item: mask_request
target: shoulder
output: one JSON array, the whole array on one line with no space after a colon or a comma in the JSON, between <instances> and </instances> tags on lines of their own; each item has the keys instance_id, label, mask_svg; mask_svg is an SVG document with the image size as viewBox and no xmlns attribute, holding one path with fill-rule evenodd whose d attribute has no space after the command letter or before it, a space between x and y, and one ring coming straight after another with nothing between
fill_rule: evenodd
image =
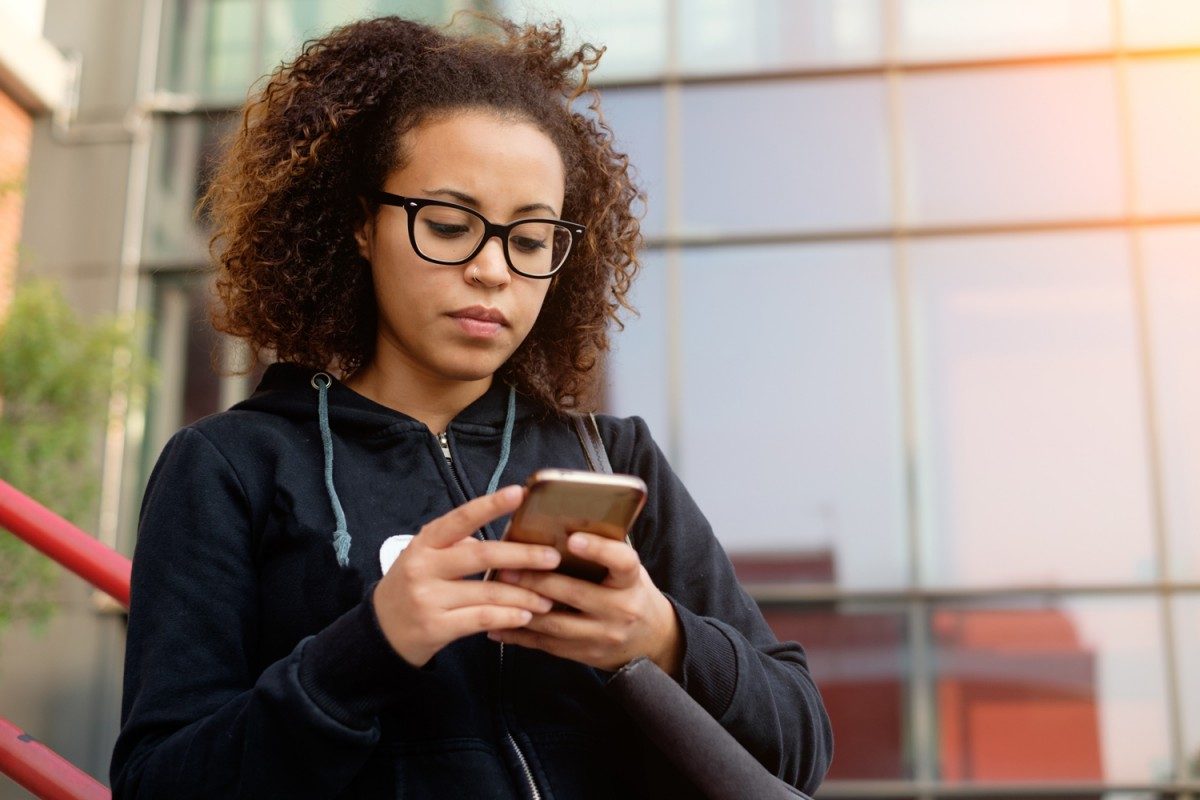
<instances>
[{"instance_id":1,"label":"shoulder","mask_svg":"<svg viewBox=\"0 0 1200 800\"><path fill-rule=\"evenodd\" d=\"M150 479L151 484L164 479L194 481L202 474L225 475L247 496L257 496L263 488L262 484L271 482L276 466L297 455L297 448L305 447L312 434L295 430L295 423L267 413L235 409L205 417L178 430L164 445Z\"/></svg>"}]
</instances>

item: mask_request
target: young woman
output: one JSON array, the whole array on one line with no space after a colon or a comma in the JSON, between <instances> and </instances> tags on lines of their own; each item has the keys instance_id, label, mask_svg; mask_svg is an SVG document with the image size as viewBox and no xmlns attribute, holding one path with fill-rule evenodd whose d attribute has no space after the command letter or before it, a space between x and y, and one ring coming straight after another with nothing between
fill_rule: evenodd
<instances>
[{"instance_id":1,"label":"young woman","mask_svg":"<svg viewBox=\"0 0 1200 800\"><path fill-rule=\"evenodd\" d=\"M216 230L218 327L277 357L251 399L178 432L162 453L145 494L134 566L121 729L110 774L115 797L611 798L699 796L603 692L609 674L637 656L651 657L767 767L788 782L811 791L829 766L829 724L799 644L778 642L742 588L706 522L639 419L598 418L613 469L639 475L650 489L630 546L585 533L571 535L569 548L609 569L602 585L553 572L560 556L551 548L497 540L529 474L542 467L588 468L585 453L565 413L590 391L596 360L635 271L639 229L630 207L638 195L605 127L573 105L598 57L590 48L565 53L560 26L525 28L496 21L494 34L451 34L394 17L352 24L310 44L253 99L205 200ZM478 580L487 569L499 569L500 581Z\"/></svg>"}]
</instances>

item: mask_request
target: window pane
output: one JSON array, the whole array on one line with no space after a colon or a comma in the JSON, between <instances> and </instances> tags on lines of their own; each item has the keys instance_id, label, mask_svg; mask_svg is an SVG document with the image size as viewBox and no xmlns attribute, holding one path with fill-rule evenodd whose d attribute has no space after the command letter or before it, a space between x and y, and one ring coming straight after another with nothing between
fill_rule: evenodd
<instances>
[{"instance_id":1,"label":"window pane","mask_svg":"<svg viewBox=\"0 0 1200 800\"><path fill-rule=\"evenodd\" d=\"M447 20L458 3L453 0L347 0L337 3L307 0L202 0L190 2L172 2L169 7L166 28L171 38L162 55L164 84L175 91L198 94L207 102L240 104L255 81L278 66L281 60L294 58L304 40L325 34L334 27L357 19L384 14L399 14L408 18L437 23Z\"/></svg>"},{"instance_id":2,"label":"window pane","mask_svg":"<svg viewBox=\"0 0 1200 800\"><path fill-rule=\"evenodd\" d=\"M667 328L668 324L666 259L662 251L643 253L643 263L630 298L641 316L625 315L625 330L612 333L612 347L607 364L606 411L619 416L637 415L643 417L660 448L668 454L672 452L669 423Z\"/></svg>"},{"instance_id":3,"label":"window pane","mask_svg":"<svg viewBox=\"0 0 1200 800\"><path fill-rule=\"evenodd\" d=\"M1144 229L1142 243L1146 266L1148 310L1157 410L1159 417L1159 448L1161 454L1170 577L1179 580L1200 580L1200 496L1195 489L1200 481L1200 359L1200 263L1195 255L1200 251L1200 227Z\"/></svg>"},{"instance_id":4,"label":"window pane","mask_svg":"<svg viewBox=\"0 0 1200 800\"><path fill-rule=\"evenodd\" d=\"M807 653L809 665L831 718L835 737L836 756L826 780L902 779L912 777L906 699L908 695L907 621L904 612L846 606L831 612L790 610L785 607L765 606L764 615L779 639L799 641ZM741 561L734 560L742 576Z\"/></svg>"},{"instance_id":5,"label":"window pane","mask_svg":"<svg viewBox=\"0 0 1200 800\"><path fill-rule=\"evenodd\" d=\"M681 62L684 71L703 73L876 63L882 59L882 0L694 0L681 7L679 15Z\"/></svg>"},{"instance_id":6,"label":"window pane","mask_svg":"<svg viewBox=\"0 0 1200 800\"><path fill-rule=\"evenodd\" d=\"M1152 546L1144 416L1125 235L1114 232L925 240L910 244L919 425L919 484L921 500L923 575L932 584L976 584L1150 580L1156 577Z\"/></svg>"},{"instance_id":7,"label":"window pane","mask_svg":"<svg viewBox=\"0 0 1200 800\"><path fill-rule=\"evenodd\" d=\"M911 221L926 224L971 223L1116 216L1122 212L1123 200L1114 77L1112 67L1086 65L976 70L910 75L904 79L904 142L906 207Z\"/></svg>"},{"instance_id":8,"label":"window pane","mask_svg":"<svg viewBox=\"0 0 1200 800\"><path fill-rule=\"evenodd\" d=\"M601 82L662 74L665 69L667 45L667 0L607 0L603 2L587 0L495 0L491 4L497 12L519 22L554 19L561 19L566 26L569 40L575 44L586 42L607 48L595 78Z\"/></svg>"},{"instance_id":9,"label":"window pane","mask_svg":"<svg viewBox=\"0 0 1200 800\"><path fill-rule=\"evenodd\" d=\"M191 66L187 88L207 98L222 99L237 103L246 96L249 86L259 76L260 71L254 61L256 49L255 34L257 27L255 3L245 0L213 0L202 6L207 12L201 26L201 49L194 51L198 63ZM193 18L188 26L196 24L200 20Z\"/></svg>"},{"instance_id":10,"label":"window pane","mask_svg":"<svg viewBox=\"0 0 1200 800\"><path fill-rule=\"evenodd\" d=\"M1032 780L1134 781L1168 780L1171 776L1160 618L1156 602L1150 598L1122 598L1013 601L1004 605L949 603L932 611L930 620L934 650L940 779L951 781L1009 781Z\"/></svg>"},{"instance_id":11,"label":"window pane","mask_svg":"<svg viewBox=\"0 0 1200 800\"><path fill-rule=\"evenodd\" d=\"M152 147L143 246L143 260L156 264L203 264L208 262L208 231L197 222L194 214L197 203L205 190L223 139L232 125L238 122L236 115L218 117L196 116L165 118L156 121Z\"/></svg>"},{"instance_id":12,"label":"window pane","mask_svg":"<svg viewBox=\"0 0 1200 800\"><path fill-rule=\"evenodd\" d=\"M1177 668L1180 685L1180 714L1183 725L1183 750L1190 777L1200 778L1200 595L1194 594L1177 595L1174 603L1175 641L1178 655Z\"/></svg>"},{"instance_id":13,"label":"window pane","mask_svg":"<svg viewBox=\"0 0 1200 800\"><path fill-rule=\"evenodd\" d=\"M261 73L271 72L281 61L294 59L305 41L325 34L335 27L360 19L391 14L399 15L409 19L435 24L448 20L457 4L451 0L340 0L336 4L325 0L265 0L265 41L263 49L263 60L259 67Z\"/></svg>"},{"instance_id":14,"label":"window pane","mask_svg":"<svg viewBox=\"0 0 1200 800\"><path fill-rule=\"evenodd\" d=\"M220 384L213 367L213 357L219 341L207 318L209 283L197 274L181 274L157 276L154 283L154 355L161 373L151 406L149 432L145 445L152 452L157 452L178 428L219 410Z\"/></svg>"},{"instance_id":15,"label":"window pane","mask_svg":"<svg viewBox=\"0 0 1200 800\"><path fill-rule=\"evenodd\" d=\"M616 149L629 156L637 184L647 195L642 222L642 233L647 237L664 235L666 226L666 181L665 174L666 154L664 96L660 88L610 89L602 92L601 112L613 131Z\"/></svg>"},{"instance_id":16,"label":"window pane","mask_svg":"<svg viewBox=\"0 0 1200 800\"><path fill-rule=\"evenodd\" d=\"M969 59L1106 50L1112 48L1114 34L1110 0L937 0L901 0L900 19L900 41L902 56L907 60Z\"/></svg>"},{"instance_id":17,"label":"window pane","mask_svg":"<svg viewBox=\"0 0 1200 800\"><path fill-rule=\"evenodd\" d=\"M1200 211L1200 152L1195 145L1200 139L1200 105L1195 101L1200 94L1200 59L1174 60L1133 60L1128 64L1133 146L1139 197L1139 211L1148 214L1194 214Z\"/></svg>"},{"instance_id":18,"label":"window pane","mask_svg":"<svg viewBox=\"0 0 1200 800\"><path fill-rule=\"evenodd\" d=\"M684 225L689 232L702 234L868 228L891 225L890 176L888 166L886 105L882 78L848 78L821 81L685 86L682 97L682 202Z\"/></svg>"},{"instance_id":19,"label":"window pane","mask_svg":"<svg viewBox=\"0 0 1200 800\"><path fill-rule=\"evenodd\" d=\"M684 253L682 272L682 441L678 443L682 476L728 549L741 553L774 553L804 574L809 562L826 565L825 574L808 577L855 587L899 585L906 580L904 487L891 260L887 244L700 249Z\"/></svg>"},{"instance_id":20,"label":"window pane","mask_svg":"<svg viewBox=\"0 0 1200 800\"><path fill-rule=\"evenodd\" d=\"M1125 45L1134 48L1176 47L1200 44L1200 4L1192 0L1121 0Z\"/></svg>"}]
</instances>

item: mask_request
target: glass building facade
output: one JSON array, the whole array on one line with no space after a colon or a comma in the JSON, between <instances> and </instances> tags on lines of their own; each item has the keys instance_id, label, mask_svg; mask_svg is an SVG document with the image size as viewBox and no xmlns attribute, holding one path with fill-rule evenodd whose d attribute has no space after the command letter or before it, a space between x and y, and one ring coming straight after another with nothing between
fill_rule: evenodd
<instances>
[{"instance_id":1,"label":"glass building facade","mask_svg":"<svg viewBox=\"0 0 1200 800\"><path fill-rule=\"evenodd\" d=\"M217 378L210 364L242 357L204 322L206 235L192 215L212 157L253 81L332 25L372 13L397 13L437 22L466 6L522 18L561 15L580 38L609 46L595 79L618 143L630 153L646 192L646 249L629 322L606 366L606 410L645 417L781 636L804 642L835 723L837 758L822 798L1200 798L1200 147L1200 4L1189 0L746 0L480 1L176 0L165 4L158 87L196 101L154 112L140 273L140 304L155 319L151 347L165 370L140 431L137 485L170 432L245 395L254 377Z\"/></svg>"}]
</instances>

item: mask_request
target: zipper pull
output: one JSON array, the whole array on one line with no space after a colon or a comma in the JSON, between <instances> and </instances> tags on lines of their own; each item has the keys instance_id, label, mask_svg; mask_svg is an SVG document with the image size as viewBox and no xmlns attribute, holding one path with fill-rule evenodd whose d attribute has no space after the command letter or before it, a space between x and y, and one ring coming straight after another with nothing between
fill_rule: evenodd
<instances>
[{"instance_id":1,"label":"zipper pull","mask_svg":"<svg viewBox=\"0 0 1200 800\"><path fill-rule=\"evenodd\" d=\"M446 432L437 433L437 438L445 459L448 463L452 463L451 453L449 447L448 436Z\"/></svg>"}]
</instances>

